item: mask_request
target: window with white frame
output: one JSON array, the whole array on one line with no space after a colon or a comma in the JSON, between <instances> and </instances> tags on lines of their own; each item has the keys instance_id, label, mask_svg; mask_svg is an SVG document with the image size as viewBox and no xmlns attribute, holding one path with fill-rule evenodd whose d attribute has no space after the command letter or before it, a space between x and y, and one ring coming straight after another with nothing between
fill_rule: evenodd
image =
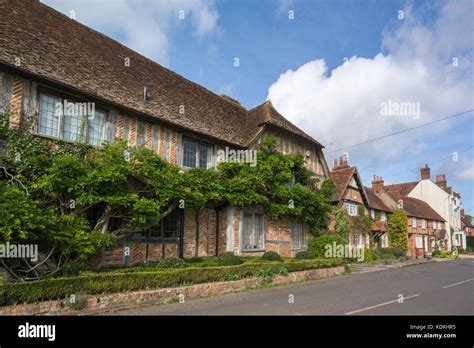
<instances>
[{"instance_id":1,"label":"window with white frame","mask_svg":"<svg viewBox=\"0 0 474 348\"><path fill-rule=\"evenodd\" d=\"M96 110L93 115L81 114L75 112L78 110L85 113L86 109L82 108L75 108L73 112L64 112L62 105L64 101L60 98L49 94L41 93L40 96L38 126L38 134L61 139L68 141L79 142L84 142L96 146L100 146L105 139L106 113ZM80 104L85 106L85 103Z\"/></svg>"},{"instance_id":2,"label":"window with white frame","mask_svg":"<svg viewBox=\"0 0 474 348\"><path fill-rule=\"evenodd\" d=\"M417 225L417 221L416 217L412 217L412 227L415 227L416 229Z\"/></svg>"},{"instance_id":3,"label":"window with white frame","mask_svg":"<svg viewBox=\"0 0 474 348\"><path fill-rule=\"evenodd\" d=\"M307 231L307 226L303 221L294 219L293 221L292 219L291 232L291 241L292 249L295 250L306 248L307 244L307 240L305 235L306 229Z\"/></svg>"},{"instance_id":4,"label":"window with white frame","mask_svg":"<svg viewBox=\"0 0 474 348\"><path fill-rule=\"evenodd\" d=\"M348 213L348 215L353 216L357 216L358 214L358 206L356 203L348 202L344 202L344 205Z\"/></svg>"},{"instance_id":5,"label":"window with white frame","mask_svg":"<svg viewBox=\"0 0 474 348\"><path fill-rule=\"evenodd\" d=\"M212 146L208 144L199 142L188 138L183 138L182 144L183 150L183 167L192 168L198 167L206 168L210 168L211 164Z\"/></svg>"},{"instance_id":6,"label":"window with white frame","mask_svg":"<svg viewBox=\"0 0 474 348\"><path fill-rule=\"evenodd\" d=\"M422 224L422 228L425 229L426 229L426 220L424 219L421 220Z\"/></svg>"},{"instance_id":7,"label":"window with white frame","mask_svg":"<svg viewBox=\"0 0 474 348\"><path fill-rule=\"evenodd\" d=\"M264 215L260 213L244 213L243 216L242 234L242 238L241 249L245 251L260 250L264 248Z\"/></svg>"},{"instance_id":8,"label":"window with white frame","mask_svg":"<svg viewBox=\"0 0 474 348\"><path fill-rule=\"evenodd\" d=\"M375 210L373 209L370 210L370 214L373 220L374 218L375 220Z\"/></svg>"},{"instance_id":9,"label":"window with white frame","mask_svg":"<svg viewBox=\"0 0 474 348\"><path fill-rule=\"evenodd\" d=\"M387 217L386 218L386 213L382 211L381 214L381 221L386 221Z\"/></svg>"}]
</instances>

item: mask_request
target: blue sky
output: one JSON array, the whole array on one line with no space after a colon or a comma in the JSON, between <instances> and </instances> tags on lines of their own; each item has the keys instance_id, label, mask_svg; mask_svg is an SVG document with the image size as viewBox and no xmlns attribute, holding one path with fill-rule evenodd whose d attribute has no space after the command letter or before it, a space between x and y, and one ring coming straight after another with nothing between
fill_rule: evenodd
<instances>
[{"instance_id":1,"label":"blue sky","mask_svg":"<svg viewBox=\"0 0 474 348\"><path fill-rule=\"evenodd\" d=\"M108 35L191 80L219 94L224 93L236 98L247 108L251 108L270 98L277 109L304 130L333 150L419 125L473 108L473 26L471 1L435 1L275 0L206 0L148 1L109 0L102 2L87 0L44 0L47 4L67 14L72 10L77 20ZM449 185L462 194L464 207L468 213L474 214L474 138L473 113L347 150L351 164L357 165L365 184L369 187L373 173L383 177L387 183L419 180L419 167L430 164L432 179L438 174L446 174ZM381 117L380 104L388 101L420 103L421 114L417 117ZM331 166L333 155L328 153L326 159ZM239 58L239 67L234 66L234 58ZM294 11L294 19L289 19L289 11ZM453 160L453 153L458 153L458 161ZM458 65L453 67L453 58L457 59ZM403 11L403 19L399 19L399 11ZM178 17L184 12L184 20Z\"/></svg>"}]
</instances>

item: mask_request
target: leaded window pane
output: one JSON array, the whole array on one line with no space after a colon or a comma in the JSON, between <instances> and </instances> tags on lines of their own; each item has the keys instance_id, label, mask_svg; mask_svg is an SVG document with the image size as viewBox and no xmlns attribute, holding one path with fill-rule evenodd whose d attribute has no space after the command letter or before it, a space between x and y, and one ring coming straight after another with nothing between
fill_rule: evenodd
<instances>
[{"instance_id":1,"label":"leaded window pane","mask_svg":"<svg viewBox=\"0 0 474 348\"><path fill-rule=\"evenodd\" d=\"M59 119L61 114L60 109L61 102L60 98L44 94L41 94L40 97L39 118L39 122L38 133L43 135L57 137L59 136Z\"/></svg>"},{"instance_id":2,"label":"leaded window pane","mask_svg":"<svg viewBox=\"0 0 474 348\"><path fill-rule=\"evenodd\" d=\"M87 136L89 144L97 146L101 146L104 139L105 125L106 121L106 117L105 113L99 111L95 111L94 117L89 118L88 123L88 132Z\"/></svg>"},{"instance_id":3,"label":"leaded window pane","mask_svg":"<svg viewBox=\"0 0 474 348\"><path fill-rule=\"evenodd\" d=\"M188 139L183 139L183 166L186 167L191 168L195 168L196 166L197 145L196 142L194 142Z\"/></svg>"}]
</instances>

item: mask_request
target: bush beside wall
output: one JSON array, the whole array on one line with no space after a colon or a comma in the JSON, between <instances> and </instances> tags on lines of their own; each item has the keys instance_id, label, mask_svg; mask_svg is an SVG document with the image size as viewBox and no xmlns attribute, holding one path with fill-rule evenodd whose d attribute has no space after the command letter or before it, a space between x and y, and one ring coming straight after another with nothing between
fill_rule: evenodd
<instances>
[{"instance_id":1,"label":"bush beside wall","mask_svg":"<svg viewBox=\"0 0 474 348\"><path fill-rule=\"evenodd\" d=\"M0 305L6 305L20 303L33 303L41 301L63 299L68 297L72 294L87 294L91 295L157 288L162 288L210 282L221 281L234 277L244 278L253 276L263 268L262 264L247 263L242 265L201 268L163 269L152 271L121 273L103 273L84 275L75 277L53 278L28 282L6 283L0 286ZM284 263L284 267L290 272L321 268L331 268L342 264L342 259L315 259L313 260L292 260ZM281 261L265 264L265 269L278 273L282 266Z\"/></svg>"}]
</instances>

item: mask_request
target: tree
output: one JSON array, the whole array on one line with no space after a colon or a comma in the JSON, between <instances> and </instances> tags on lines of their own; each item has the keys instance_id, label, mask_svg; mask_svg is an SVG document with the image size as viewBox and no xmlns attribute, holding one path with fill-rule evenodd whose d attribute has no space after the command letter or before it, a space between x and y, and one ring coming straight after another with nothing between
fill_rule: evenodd
<instances>
[{"instance_id":1,"label":"tree","mask_svg":"<svg viewBox=\"0 0 474 348\"><path fill-rule=\"evenodd\" d=\"M407 239L408 231L407 216L404 210L400 209L396 209L388 218L388 230L389 246L398 248L404 251L407 251Z\"/></svg>"},{"instance_id":2,"label":"tree","mask_svg":"<svg viewBox=\"0 0 474 348\"><path fill-rule=\"evenodd\" d=\"M344 208L336 208L335 215L335 230L336 234L341 236L347 239L351 231L351 221L346 209Z\"/></svg>"}]
</instances>

